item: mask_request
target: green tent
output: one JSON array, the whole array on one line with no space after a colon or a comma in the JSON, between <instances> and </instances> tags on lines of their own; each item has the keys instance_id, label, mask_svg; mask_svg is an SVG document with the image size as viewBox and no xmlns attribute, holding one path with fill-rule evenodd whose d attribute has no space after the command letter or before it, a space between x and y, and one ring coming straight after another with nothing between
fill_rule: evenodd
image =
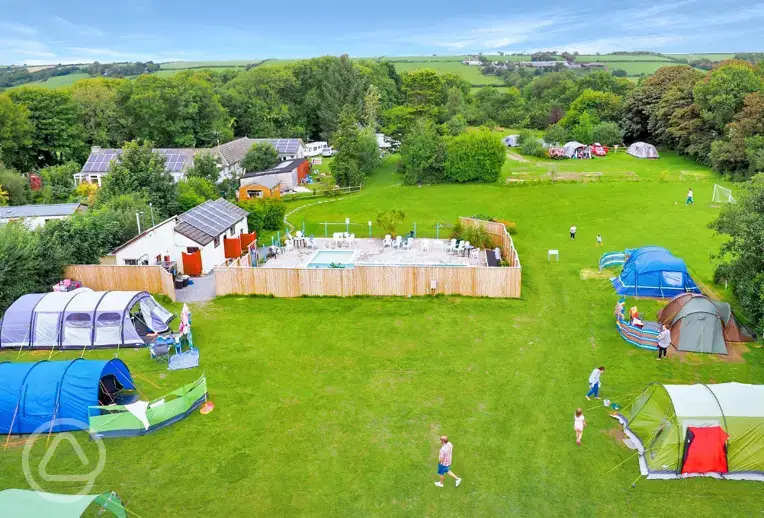
<instances>
[{"instance_id":1,"label":"green tent","mask_svg":"<svg viewBox=\"0 0 764 518\"><path fill-rule=\"evenodd\" d=\"M750 385L737 383L681 385L665 385L653 383L631 404L614 416L623 426L625 432L638 450L641 473L649 479L670 479L704 475L727 479L764 481L764 385Z\"/></svg>"},{"instance_id":2,"label":"green tent","mask_svg":"<svg viewBox=\"0 0 764 518\"><path fill-rule=\"evenodd\" d=\"M0 515L10 518L79 518L89 508L108 511L117 518L127 518L126 511L118 495L112 491L96 495L65 495L17 489L0 490Z\"/></svg>"}]
</instances>

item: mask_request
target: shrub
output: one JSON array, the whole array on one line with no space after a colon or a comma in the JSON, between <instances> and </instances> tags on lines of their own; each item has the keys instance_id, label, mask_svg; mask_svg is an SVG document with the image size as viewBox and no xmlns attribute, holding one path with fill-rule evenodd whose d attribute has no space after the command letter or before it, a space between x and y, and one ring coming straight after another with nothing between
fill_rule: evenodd
<instances>
[{"instance_id":1,"label":"shrub","mask_svg":"<svg viewBox=\"0 0 764 518\"><path fill-rule=\"evenodd\" d=\"M494 219L495 222L503 224L509 234L516 234L517 232L517 227L516 223L511 221L500 219Z\"/></svg>"},{"instance_id":2,"label":"shrub","mask_svg":"<svg viewBox=\"0 0 764 518\"><path fill-rule=\"evenodd\" d=\"M274 231L280 229L284 223L284 218L286 211L286 205L282 200L275 198L257 199L243 200L239 202L239 206L249 212L248 219L248 227L250 231L254 231L259 234L262 230L267 230Z\"/></svg>"},{"instance_id":3,"label":"shrub","mask_svg":"<svg viewBox=\"0 0 764 518\"><path fill-rule=\"evenodd\" d=\"M376 219L378 225L383 229L385 233L394 236L396 235L396 227L405 219L405 215L401 210L390 209L392 210L383 211L378 213Z\"/></svg>"},{"instance_id":4,"label":"shrub","mask_svg":"<svg viewBox=\"0 0 764 518\"><path fill-rule=\"evenodd\" d=\"M544 135L544 141L549 144L554 145L559 145L565 143L567 140L567 130L559 124L556 124L549 127L546 131Z\"/></svg>"},{"instance_id":5,"label":"shrub","mask_svg":"<svg viewBox=\"0 0 764 518\"><path fill-rule=\"evenodd\" d=\"M464 227L460 220L457 220L451 228L451 233L450 231L449 239L461 239L464 231Z\"/></svg>"},{"instance_id":6,"label":"shrub","mask_svg":"<svg viewBox=\"0 0 764 518\"><path fill-rule=\"evenodd\" d=\"M525 155L530 156L534 156L540 158L544 158L546 155L546 150L543 146L541 141L537 137L532 137L523 141L520 147L521 152Z\"/></svg>"},{"instance_id":7,"label":"shrub","mask_svg":"<svg viewBox=\"0 0 764 518\"><path fill-rule=\"evenodd\" d=\"M611 122L602 122L594 126L592 130L593 142L598 142L604 145L609 146L617 145L622 143L622 131L618 124Z\"/></svg>"},{"instance_id":8,"label":"shrub","mask_svg":"<svg viewBox=\"0 0 764 518\"><path fill-rule=\"evenodd\" d=\"M494 247L492 237L486 230L483 224L476 227L474 226L468 226L463 229L461 238L466 241L468 241L473 246L485 249Z\"/></svg>"},{"instance_id":9,"label":"shrub","mask_svg":"<svg viewBox=\"0 0 764 518\"><path fill-rule=\"evenodd\" d=\"M499 178L502 166L506 158L505 148L500 139L487 130L481 130L465 133L449 140L447 146L447 155L445 165L445 171L446 179L455 182L494 182Z\"/></svg>"}]
</instances>

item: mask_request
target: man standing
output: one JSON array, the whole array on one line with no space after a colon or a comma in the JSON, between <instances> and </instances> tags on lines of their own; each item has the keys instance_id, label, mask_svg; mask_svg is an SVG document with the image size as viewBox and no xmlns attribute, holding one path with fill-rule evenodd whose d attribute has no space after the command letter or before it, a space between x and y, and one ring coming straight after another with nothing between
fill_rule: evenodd
<instances>
[{"instance_id":1,"label":"man standing","mask_svg":"<svg viewBox=\"0 0 764 518\"><path fill-rule=\"evenodd\" d=\"M690 188L687 195L686 205L694 204L693 196L693 192L692 188Z\"/></svg>"},{"instance_id":2,"label":"man standing","mask_svg":"<svg viewBox=\"0 0 764 518\"><path fill-rule=\"evenodd\" d=\"M575 225L572 225L570 228L570 238L571 240L575 240L576 233L577 229Z\"/></svg>"},{"instance_id":3,"label":"man standing","mask_svg":"<svg viewBox=\"0 0 764 518\"><path fill-rule=\"evenodd\" d=\"M604 372L605 368L603 365L599 367L594 369L591 374L589 378L589 382L590 388L586 395L586 400L591 400L590 396L594 396L596 399L600 399L599 396L600 380L602 372Z\"/></svg>"},{"instance_id":4,"label":"man standing","mask_svg":"<svg viewBox=\"0 0 764 518\"><path fill-rule=\"evenodd\" d=\"M444 477L446 473L455 479L455 486L458 487L461 482L461 478L460 478L450 470L452 459L453 445L449 442L448 437L444 435L440 439L442 445L439 452L438 469L438 473L440 480L435 482L435 486L440 487L444 487Z\"/></svg>"},{"instance_id":5,"label":"man standing","mask_svg":"<svg viewBox=\"0 0 764 518\"><path fill-rule=\"evenodd\" d=\"M603 242L601 234L598 233L596 237L596 246L599 247L603 246Z\"/></svg>"},{"instance_id":6,"label":"man standing","mask_svg":"<svg viewBox=\"0 0 764 518\"><path fill-rule=\"evenodd\" d=\"M658 361L663 357L665 358L667 354L667 350L671 343L670 331L666 325L664 324L657 338L658 342Z\"/></svg>"}]
</instances>

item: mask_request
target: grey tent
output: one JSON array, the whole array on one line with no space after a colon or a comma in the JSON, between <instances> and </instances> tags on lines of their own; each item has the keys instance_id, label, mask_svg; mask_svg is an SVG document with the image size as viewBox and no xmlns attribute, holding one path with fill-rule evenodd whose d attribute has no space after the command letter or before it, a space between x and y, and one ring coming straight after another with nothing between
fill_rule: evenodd
<instances>
[{"instance_id":1,"label":"grey tent","mask_svg":"<svg viewBox=\"0 0 764 518\"><path fill-rule=\"evenodd\" d=\"M648 158L652 159L659 158L659 155L655 147L651 144L646 143L642 142L635 142L628 147L627 153L635 157L640 158Z\"/></svg>"},{"instance_id":2,"label":"grey tent","mask_svg":"<svg viewBox=\"0 0 764 518\"><path fill-rule=\"evenodd\" d=\"M671 331L671 343L680 351L727 354L724 328L725 322L716 305L707 297L701 294L685 293L673 298L666 307L661 310L658 315L659 322L668 326Z\"/></svg>"},{"instance_id":3,"label":"grey tent","mask_svg":"<svg viewBox=\"0 0 764 518\"><path fill-rule=\"evenodd\" d=\"M564 156L568 158L591 158L589 147L576 141L572 141L568 142L563 146Z\"/></svg>"},{"instance_id":4,"label":"grey tent","mask_svg":"<svg viewBox=\"0 0 764 518\"><path fill-rule=\"evenodd\" d=\"M505 146L510 147L515 147L519 146L519 141L518 143L519 135L509 135L505 137L504 136L503 142Z\"/></svg>"}]
</instances>

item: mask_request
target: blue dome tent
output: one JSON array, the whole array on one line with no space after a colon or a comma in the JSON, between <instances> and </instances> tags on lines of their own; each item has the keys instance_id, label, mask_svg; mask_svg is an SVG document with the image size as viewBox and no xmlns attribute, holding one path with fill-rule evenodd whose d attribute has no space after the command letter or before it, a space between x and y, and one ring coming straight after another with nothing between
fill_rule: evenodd
<instances>
[{"instance_id":1,"label":"blue dome tent","mask_svg":"<svg viewBox=\"0 0 764 518\"><path fill-rule=\"evenodd\" d=\"M135 388L129 369L121 360L96 361L81 359L68 361L42 361L34 363L0 363L0 434L25 434L44 431L58 432L87 429L89 421L89 407L117 402L120 391ZM49 423L55 420L66 420L49 429Z\"/></svg>"},{"instance_id":2,"label":"blue dome tent","mask_svg":"<svg viewBox=\"0 0 764 518\"><path fill-rule=\"evenodd\" d=\"M675 257L665 248L654 246L648 246L634 250L627 256L620 276L610 279L618 295L666 298L672 298L677 295L685 292L696 293L702 293L690 276L683 260Z\"/></svg>"},{"instance_id":3,"label":"blue dome tent","mask_svg":"<svg viewBox=\"0 0 764 518\"><path fill-rule=\"evenodd\" d=\"M151 332L160 333L168 330L167 324L173 319L173 315L154 300L148 292L117 291L95 292L85 287L69 292L57 292L23 295L8 308L0 321L0 350L25 348L40 349L69 349L127 347L141 347L145 345L143 337Z\"/></svg>"}]
</instances>

